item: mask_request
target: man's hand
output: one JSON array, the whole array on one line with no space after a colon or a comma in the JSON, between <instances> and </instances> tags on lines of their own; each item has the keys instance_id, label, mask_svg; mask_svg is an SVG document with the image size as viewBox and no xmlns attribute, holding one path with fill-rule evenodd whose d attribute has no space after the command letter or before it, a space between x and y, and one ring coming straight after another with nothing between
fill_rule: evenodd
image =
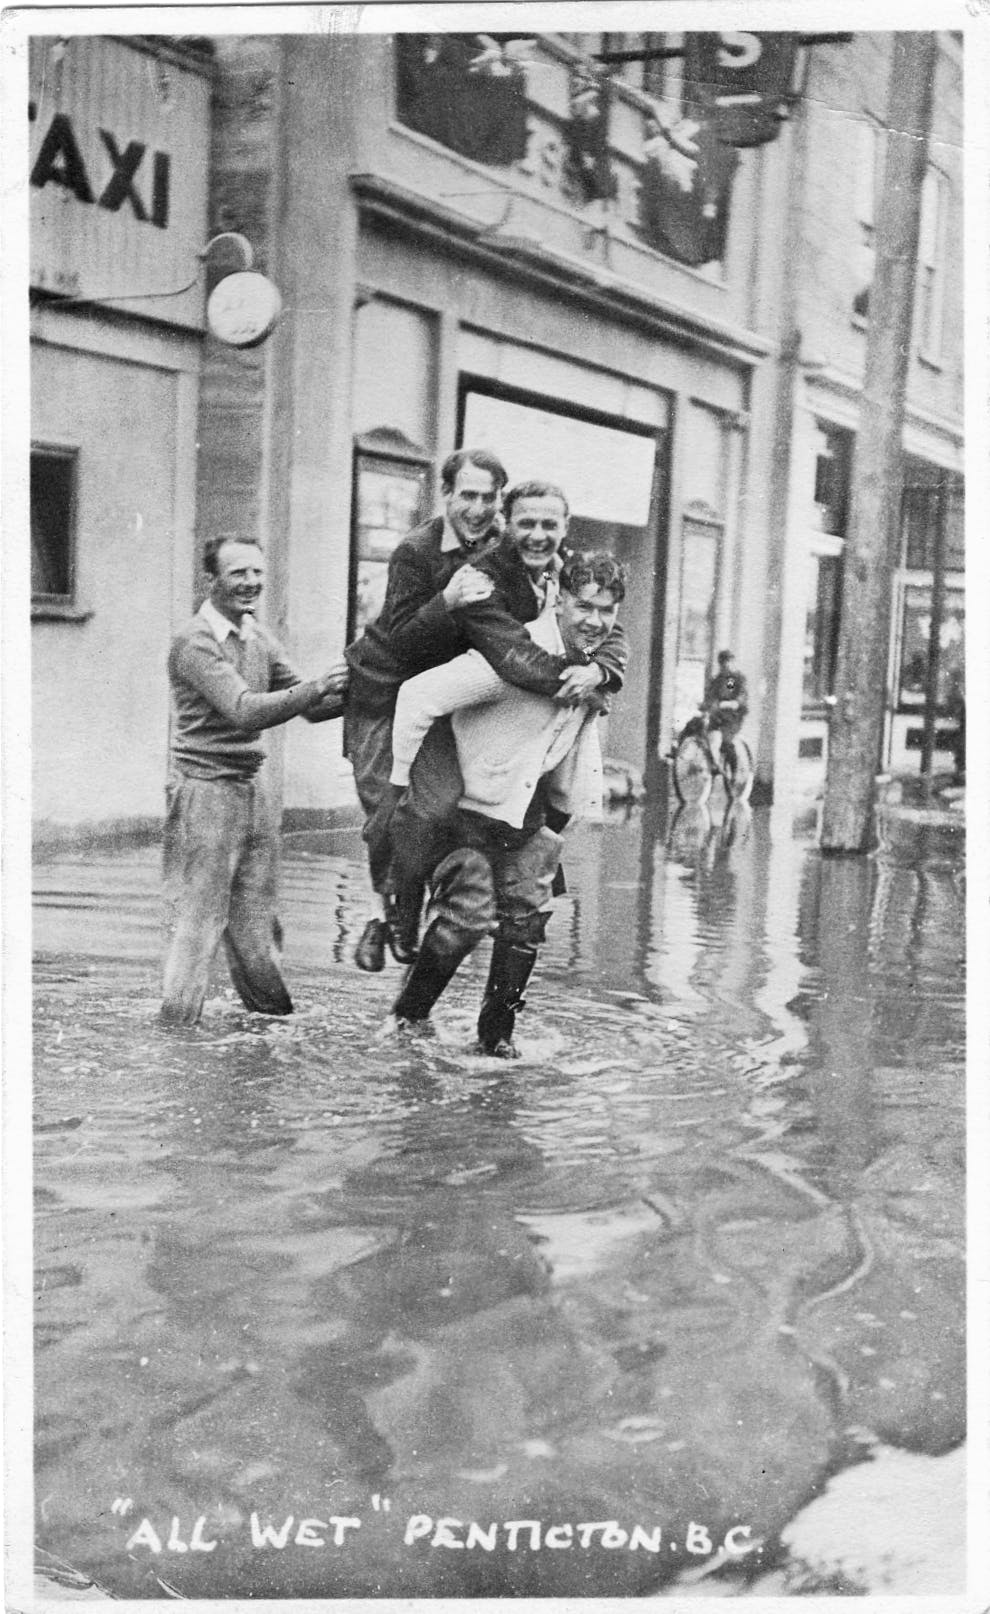
<instances>
[{"instance_id":1,"label":"man's hand","mask_svg":"<svg viewBox=\"0 0 990 1614\"><path fill-rule=\"evenodd\" d=\"M443 599L448 610L478 602L487 599L493 591L492 580L467 563L455 572L443 591Z\"/></svg>"},{"instance_id":2,"label":"man's hand","mask_svg":"<svg viewBox=\"0 0 990 1614\"><path fill-rule=\"evenodd\" d=\"M570 706L578 705L600 689L601 685L605 682L606 674L595 662L586 666L574 665L568 667L560 676L560 688L554 698L557 702Z\"/></svg>"},{"instance_id":3,"label":"man's hand","mask_svg":"<svg viewBox=\"0 0 990 1614\"><path fill-rule=\"evenodd\" d=\"M319 693L317 700L321 701L331 696L340 696L346 691L348 680L348 665L345 658L341 657L332 663L330 669L316 681Z\"/></svg>"}]
</instances>

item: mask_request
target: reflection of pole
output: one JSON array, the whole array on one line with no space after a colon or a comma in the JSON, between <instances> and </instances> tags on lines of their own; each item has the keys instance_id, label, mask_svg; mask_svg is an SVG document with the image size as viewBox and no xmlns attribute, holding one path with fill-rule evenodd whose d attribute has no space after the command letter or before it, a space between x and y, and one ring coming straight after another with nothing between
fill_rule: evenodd
<instances>
[{"instance_id":1,"label":"reflection of pole","mask_svg":"<svg viewBox=\"0 0 990 1614\"><path fill-rule=\"evenodd\" d=\"M926 799L931 796L940 664L941 628L944 611L945 587L945 560L944 545L948 499L946 482L943 476L939 483L936 496L936 517L934 535L933 575L921 764Z\"/></svg>"},{"instance_id":2,"label":"reflection of pole","mask_svg":"<svg viewBox=\"0 0 990 1614\"><path fill-rule=\"evenodd\" d=\"M937 46L935 33L898 33L894 35L887 120L887 153L877 229L875 274L869 297L869 320L863 394L855 454L836 679L837 702L831 724L821 838L823 852L862 852L869 845L876 774L884 721L890 604L899 533L903 414L911 341L922 185L926 168Z\"/></svg>"}]
</instances>

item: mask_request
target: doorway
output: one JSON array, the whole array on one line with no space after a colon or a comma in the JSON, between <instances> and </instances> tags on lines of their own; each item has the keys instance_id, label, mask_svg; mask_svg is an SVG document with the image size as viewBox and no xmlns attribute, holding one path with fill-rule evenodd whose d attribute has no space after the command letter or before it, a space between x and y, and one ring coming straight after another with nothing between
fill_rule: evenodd
<instances>
[{"instance_id":1,"label":"doorway","mask_svg":"<svg viewBox=\"0 0 990 1614\"><path fill-rule=\"evenodd\" d=\"M629 581L620 616L629 639L630 661L624 692L615 700L602 741L607 755L647 774L658 753L667 544L668 429L609 416L482 379L463 375L459 388L458 444L491 449L505 464L511 483L536 478L560 484L572 508L568 543L577 550L608 549L627 567Z\"/></svg>"}]
</instances>

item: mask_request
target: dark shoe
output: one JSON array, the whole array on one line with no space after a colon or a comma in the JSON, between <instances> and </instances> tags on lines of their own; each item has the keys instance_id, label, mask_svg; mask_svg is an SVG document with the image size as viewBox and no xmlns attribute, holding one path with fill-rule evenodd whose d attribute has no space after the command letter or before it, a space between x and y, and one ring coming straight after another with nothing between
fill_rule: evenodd
<instances>
[{"instance_id":1,"label":"dark shoe","mask_svg":"<svg viewBox=\"0 0 990 1614\"><path fill-rule=\"evenodd\" d=\"M408 897L400 902L393 898L387 899L383 933L393 956L399 964L409 965L417 959L419 948L419 912L423 892L419 890L417 902Z\"/></svg>"},{"instance_id":2,"label":"dark shoe","mask_svg":"<svg viewBox=\"0 0 990 1614\"><path fill-rule=\"evenodd\" d=\"M357 967L362 971L376 973L383 970L385 961L386 922L383 919L373 918L366 924L355 950L354 956Z\"/></svg>"},{"instance_id":3,"label":"dark shoe","mask_svg":"<svg viewBox=\"0 0 990 1614\"><path fill-rule=\"evenodd\" d=\"M424 1021L461 963L476 943L477 938L456 928L444 919L437 919L430 925L423 938L418 955L392 1008L393 1015L400 1021Z\"/></svg>"},{"instance_id":4,"label":"dark shoe","mask_svg":"<svg viewBox=\"0 0 990 1614\"><path fill-rule=\"evenodd\" d=\"M526 1004L522 994L537 959L537 950L534 946L514 945L496 938L493 947L488 979L478 1022L479 1049L487 1055L508 1059L520 1057L512 1041L516 1015Z\"/></svg>"}]
</instances>

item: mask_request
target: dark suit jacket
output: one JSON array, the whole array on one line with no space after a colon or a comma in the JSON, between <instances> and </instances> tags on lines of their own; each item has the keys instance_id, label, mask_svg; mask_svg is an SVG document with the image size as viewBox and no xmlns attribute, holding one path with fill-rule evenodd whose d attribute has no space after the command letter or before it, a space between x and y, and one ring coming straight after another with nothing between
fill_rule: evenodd
<instances>
[{"instance_id":1,"label":"dark suit jacket","mask_svg":"<svg viewBox=\"0 0 990 1614\"><path fill-rule=\"evenodd\" d=\"M349 705L371 712L392 710L399 685L415 674L445 662L474 646L505 681L543 695L555 695L568 658L552 655L535 645L523 625L538 615L539 602L513 546L504 540L484 550L441 550L444 522L441 515L418 527L399 543L390 560L386 597L379 617L345 653L350 667ZM458 568L469 561L488 574L495 585L490 599L449 612L441 592ZM609 674L608 688L620 688L628 654L623 631L617 628L596 656Z\"/></svg>"}]
</instances>

